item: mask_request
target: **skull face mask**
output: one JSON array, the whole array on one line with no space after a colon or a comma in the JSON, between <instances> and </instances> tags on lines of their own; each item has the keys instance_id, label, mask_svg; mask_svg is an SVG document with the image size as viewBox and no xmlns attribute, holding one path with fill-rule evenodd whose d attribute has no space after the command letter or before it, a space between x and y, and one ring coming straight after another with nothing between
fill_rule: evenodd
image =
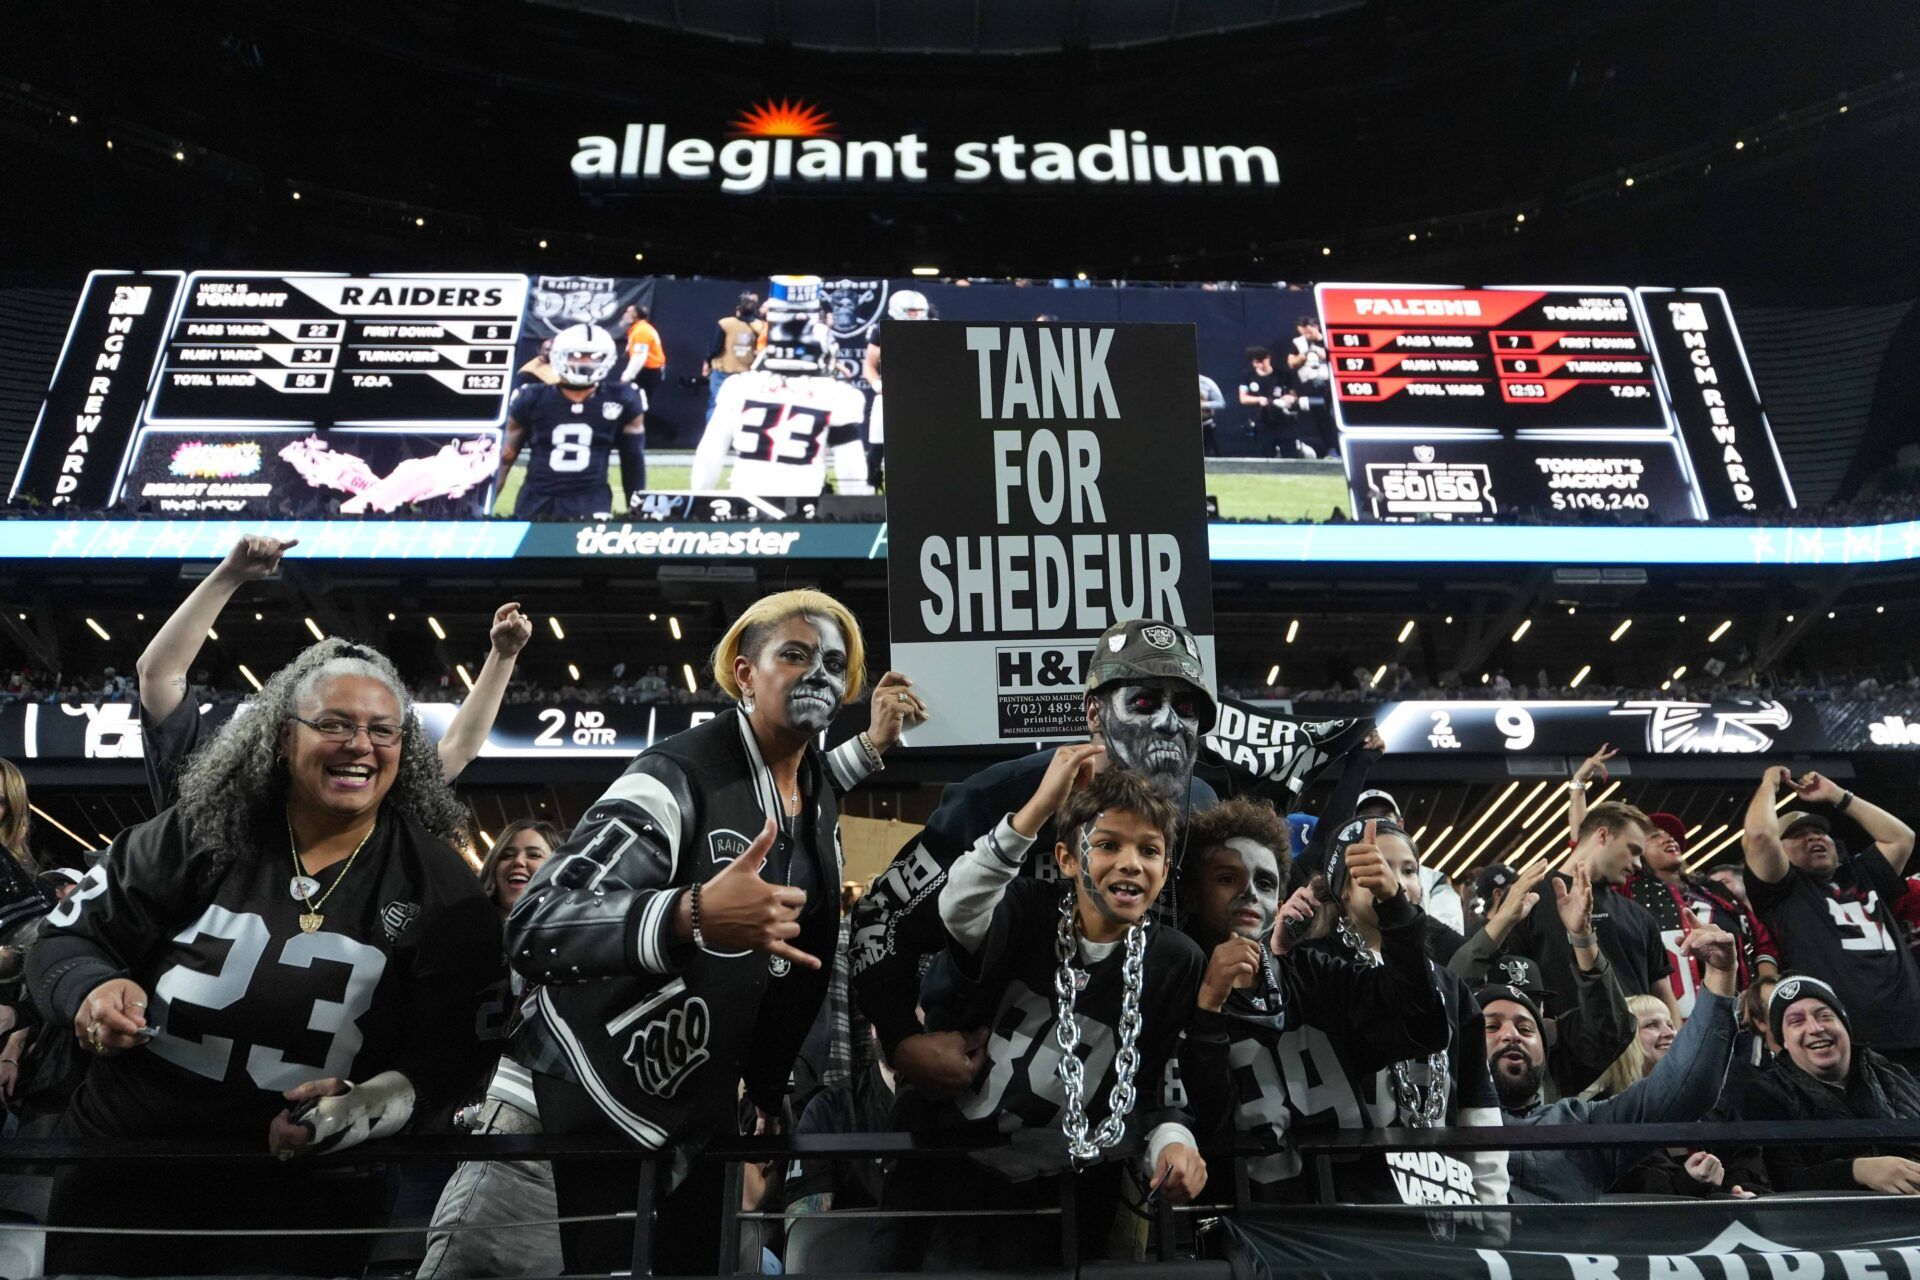
<instances>
[{"instance_id":1,"label":"skull face mask","mask_svg":"<svg viewBox=\"0 0 1920 1280\"><path fill-rule=\"evenodd\" d=\"M1186 681L1167 678L1115 685L1098 691L1094 696L1096 725L1106 744L1112 763L1147 776L1165 795L1181 797L1188 787L1198 750L1201 695Z\"/></svg>"}]
</instances>

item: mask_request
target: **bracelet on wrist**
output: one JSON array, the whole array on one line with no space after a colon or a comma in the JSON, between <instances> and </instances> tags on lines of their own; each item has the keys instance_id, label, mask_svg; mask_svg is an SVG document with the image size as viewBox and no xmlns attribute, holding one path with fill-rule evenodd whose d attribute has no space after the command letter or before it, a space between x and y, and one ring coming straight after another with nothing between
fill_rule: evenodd
<instances>
[{"instance_id":1,"label":"bracelet on wrist","mask_svg":"<svg viewBox=\"0 0 1920 1280\"><path fill-rule=\"evenodd\" d=\"M861 731L857 736L857 741L871 769L877 773L886 767L881 753L867 731Z\"/></svg>"},{"instance_id":2,"label":"bracelet on wrist","mask_svg":"<svg viewBox=\"0 0 1920 1280\"><path fill-rule=\"evenodd\" d=\"M697 948L705 952L706 946L701 927L701 884L697 881L691 885L689 892L690 902L691 931L692 941Z\"/></svg>"},{"instance_id":3,"label":"bracelet on wrist","mask_svg":"<svg viewBox=\"0 0 1920 1280\"><path fill-rule=\"evenodd\" d=\"M1569 931L1566 936L1570 945L1576 949L1581 949L1598 946L1597 932L1590 930L1585 935L1577 935Z\"/></svg>"},{"instance_id":4,"label":"bracelet on wrist","mask_svg":"<svg viewBox=\"0 0 1920 1280\"><path fill-rule=\"evenodd\" d=\"M1587 788L1588 784L1584 781L1579 779L1572 779L1564 784L1566 790L1570 792L1584 792Z\"/></svg>"},{"instance_id":5,"label":"bracelet on wrist","mask_svg":"<svg viewBox=\"0 0 1920 1280\"><path fill-rule=\"evenodd\" d=\"M1852 792L1848 791L1843 793L1842 797L1834 805L1835 811L1844 813L1848 808L1855 798Z\"/></svg>"}]
</instances>

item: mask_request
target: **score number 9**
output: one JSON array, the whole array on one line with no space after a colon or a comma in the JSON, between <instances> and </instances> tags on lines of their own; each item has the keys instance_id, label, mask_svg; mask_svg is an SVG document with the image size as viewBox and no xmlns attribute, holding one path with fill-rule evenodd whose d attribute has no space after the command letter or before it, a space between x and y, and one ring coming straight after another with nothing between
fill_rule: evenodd
<instances>
[{"instance_id":1,"label":"score number 9","mask_svg":"<svg viewBox=\"0 0 1920 1280\"><path fill-rule=\"evenodd\" d=\"M1510 704L1499 707L1494 716L1495 727L1502 736L1507 749L1514 751L1525 750L1533 744L1536 735L1534 722L1529 712L1522 706Z\"/></svg>"}]
</instances>

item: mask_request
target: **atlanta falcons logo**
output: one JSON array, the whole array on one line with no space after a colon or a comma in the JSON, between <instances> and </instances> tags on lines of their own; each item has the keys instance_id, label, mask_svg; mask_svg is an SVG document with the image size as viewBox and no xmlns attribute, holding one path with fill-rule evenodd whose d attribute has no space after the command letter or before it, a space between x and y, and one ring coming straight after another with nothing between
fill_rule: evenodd
<instances>
[{"instance_id":1,"label":"atlanta falcons logo","mask_svg":"<svg viewBox=\"0 0 1920 1280\"><path fill-rule=\"evenodd\" d=\"M1628 701L1613 709L1609 714L1647 717L1647 749L1650 754L1757 754L1771 749L1775 738L1764 729L1783 730L1793 722L1791 712L1780 702L1769 701L1725 710L1715 710L1710 702Z\"/></svg>"}]
</instances>

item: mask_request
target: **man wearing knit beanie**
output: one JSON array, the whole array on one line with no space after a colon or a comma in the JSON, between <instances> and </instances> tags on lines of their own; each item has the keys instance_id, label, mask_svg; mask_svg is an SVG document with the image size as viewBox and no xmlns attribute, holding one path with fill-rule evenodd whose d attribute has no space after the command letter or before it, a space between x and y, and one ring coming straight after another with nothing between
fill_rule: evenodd
<instances>
[{"instance_id":1,"label":"man wearing knit beanie","mask_svg":"<svg viewBox=\"0 0 1920 1280\"><path fill-rule=\"evenodd\" d=\"M1833 986L1808 975L1788 975L1779 981L1767 1005L1768 1024L1782 1051L1771 1070L1756 1076L1743 1097L1733 1100L1738 1117L1746 1121L1811 1120L1819 1121L1920 1119L1920 1084L1902 1068L1854 1038L1852 1017ZM1763 1159L1774 1192L1870 1189L1891 1194L1920 1195L1920 1148L1887 1142L1864 1148L1833 1146L1810 1142L1787 1148L1766 1148Z\"/></svg>"}]
</instances>

